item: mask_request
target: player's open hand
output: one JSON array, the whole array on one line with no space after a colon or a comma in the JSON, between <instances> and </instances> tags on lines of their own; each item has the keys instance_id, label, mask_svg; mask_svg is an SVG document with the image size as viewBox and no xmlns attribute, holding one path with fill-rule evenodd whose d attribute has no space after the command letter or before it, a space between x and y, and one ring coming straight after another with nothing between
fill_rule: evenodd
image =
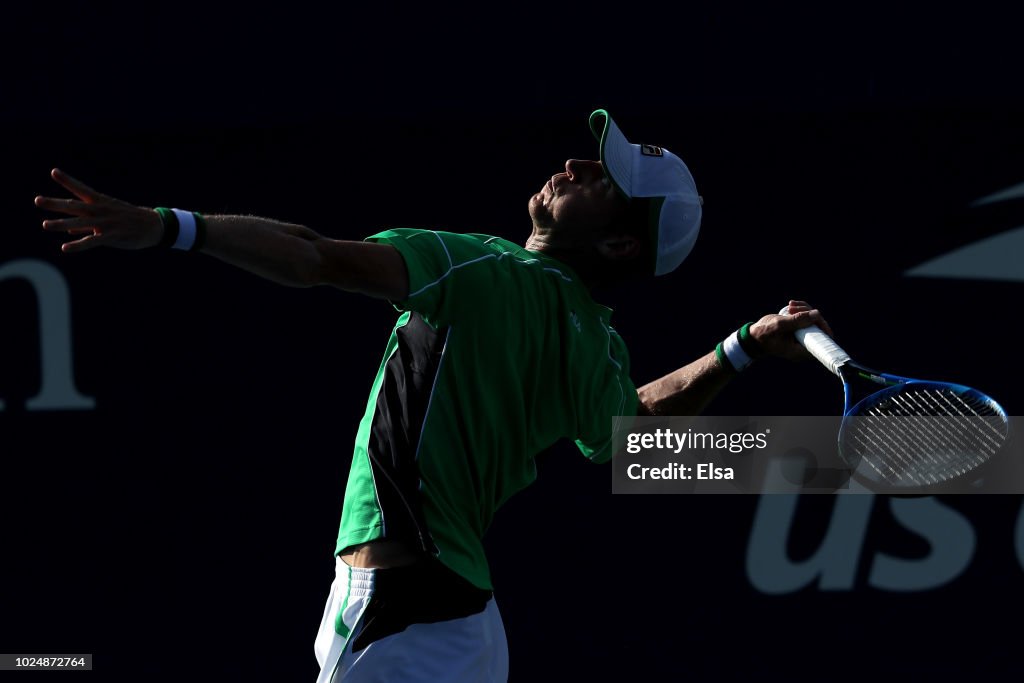
<instances>
[{"instance_id":1,"label":"player's open hand","mask_svg":"<svg viewBox=\"0 0 1024 683\"><path fill-rule=\"evenodd\" d=\"M122 249L140 249L157 245L163 236L163 226L159 214L152 209L133 205L97 192L58 169L53 169L50 177L78 199L36 196L34 203L38 208L72 216L68 218L43 220L42 226L44 230L67 233L72 236L82 235L77 239L63 243L62 251L66 253L79 252L99 246L104 246Z\"/></svg>"},{"instance_id":2,"label":"player's open hand","mask_svg":"<svg viewBox=\"0 0 1024 683\"><path fill-rule=\"evenodd\" d=\"M763 317L750 327L750 334L760 345L765 354L778 356L793 360L810 357L810 355L794 336L796 330L815 324L831 337L833 331L817 309L812 308L807 302L792 300L787 307L788 315L770 314Z\"/></svg>"}]
</instances>

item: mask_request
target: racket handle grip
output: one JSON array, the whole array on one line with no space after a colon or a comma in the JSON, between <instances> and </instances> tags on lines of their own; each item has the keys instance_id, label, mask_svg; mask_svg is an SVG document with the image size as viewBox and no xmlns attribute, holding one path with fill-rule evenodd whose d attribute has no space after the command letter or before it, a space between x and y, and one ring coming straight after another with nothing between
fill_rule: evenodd
<instances>
[{"instance_id":1,"label":"racket handle grip","mask_svg":"<svg viewBox=\"0 0 1024 683\"><path fill-rule=\"evenodd\" d=\"M795 335L798 341L820 362L833 373L842 379L838 369L851 359L848 353L843 350L835 341L816 325L813 325L796 330ZM788 305L780 311L780 315L788 315Z\"/></svg>"}]
</instances>

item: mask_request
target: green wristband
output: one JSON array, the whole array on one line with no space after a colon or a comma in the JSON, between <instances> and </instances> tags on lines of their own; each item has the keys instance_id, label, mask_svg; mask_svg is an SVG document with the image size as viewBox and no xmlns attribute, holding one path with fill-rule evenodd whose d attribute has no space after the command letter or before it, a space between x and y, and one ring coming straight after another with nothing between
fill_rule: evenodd
<instances>
[{"instance_id":1,"label":"green wristband","mask_svg":"<svg viewBox=\"0 0 1024 683\"><path fill-rule=\"evenodd\" d=\"M738 338L741 347L753 360L764 356L764 350L761 345L750 333L749 329L755 323L749 322L740 327Z\"/></svg>"},{"instance_id":2,"label":"green wristband","mask_svg":"<svg viewBox=\"0 0 1024 683\"><path fill-rule=\"evenodd\" d=\"M206 233L206 223L204 217L198 212L188 212L162 207L156 207L155 210L160 217L164 231L158 246L162 248L171 248L176 246L181 232L181 223L178 216L179 212L186 217L190 214L195 224L192 236L192 242L189 246L186 239L185 245L176 248L197 251L201 249L205 241Z\"/></svg>"},{"instance_id":3,"label":"green wristband","mask_svg":"<svg viewBox=\"0 0 1024 683\"><path fill-rule=\"evenodd\" d=\"M164 231L158 246L161 248L170 248L177 240L179 229L179 225L177 217L171 209L163 207L156 207L155 210L160 217Z\"/></svg>"},{"instance_id":4,"label":"green wristband","mask_svg":"<svg viewBox=\"0 0 1024 683\"><path fill-rule=\"evenodd\" d=\"M735 374L737 371L728 359L723 348L723 342L719 342L715 349L715 354L719 363L725 370L731 374Z\"/></svg>"}]
</instances>

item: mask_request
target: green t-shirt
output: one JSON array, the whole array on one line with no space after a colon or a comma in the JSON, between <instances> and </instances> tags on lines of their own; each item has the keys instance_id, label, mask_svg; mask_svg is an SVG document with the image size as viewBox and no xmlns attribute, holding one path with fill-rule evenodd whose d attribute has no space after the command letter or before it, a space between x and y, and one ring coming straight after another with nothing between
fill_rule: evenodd
<instances>
[{"instance_id":1,"label":"green t-shirt","mask_svg":"<svg viewBox=\"0 0 1024 683\"><path fill-rule=\"evenodd\" d=\"M394 306L402 312L390 338L357 434L336 550L383 537L409 539L479 588L493 588L482 540L496 510L512 495L536 479L535 457L562 438L574 439L585 456L598 463L611 458L612 416L636 414L637 394L629 375L627 346L610 325L611 310L595 303L575 273L554 259L494 236L395 228L366 239L391 244L402 254L409 272L409 296Z\"/></svg>"}]
</instances>

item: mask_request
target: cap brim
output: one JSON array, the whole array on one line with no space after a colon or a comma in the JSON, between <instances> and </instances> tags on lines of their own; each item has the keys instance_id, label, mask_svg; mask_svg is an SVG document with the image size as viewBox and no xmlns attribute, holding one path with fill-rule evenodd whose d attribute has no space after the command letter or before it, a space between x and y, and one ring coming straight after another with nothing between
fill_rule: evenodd
<instances>
[{"instance_id":1,"label":"cap brim","mask_svg":"<svg viewBox=\"0 0 1024 683\"><path fill-rule=\"evenodd\" d=\"M607 175L619 192L631 199L633 198L633 163L634 157L633 146L625 137L606 110L598 108L590 116L589 123L592 132L599 142L599 149L600 159Z\"/></svg>"}]
</instances>

